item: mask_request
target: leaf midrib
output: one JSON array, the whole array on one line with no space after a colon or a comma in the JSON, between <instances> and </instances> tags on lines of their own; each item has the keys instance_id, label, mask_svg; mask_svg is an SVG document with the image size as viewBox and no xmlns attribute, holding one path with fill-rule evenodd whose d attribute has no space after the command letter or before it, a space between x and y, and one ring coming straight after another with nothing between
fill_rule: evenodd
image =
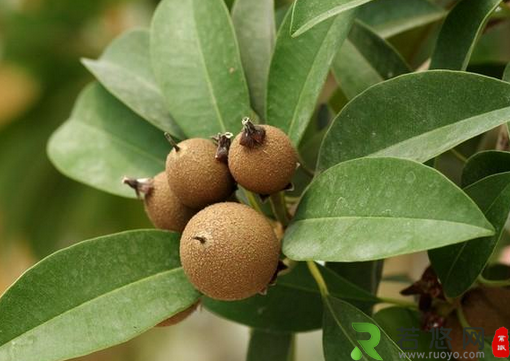
<instances>
[{"instance_id":1,"label":"leaf midrib","mask_svg":"<svg viewBox=\"0 0 510 361\"><path fill-rule=\"evenodd\" d=\"M162 102L164 98L156 84L152 82L148 81L137 73L126 67L105 59L94 60L90 59L84 59L83 62L87 68L93 72L95 72L94 67L99 67L103 66L107 68L112 68L116 70L118 69L127 73L139 83L145 87L152 91L160 97Z\"/></svg>"},{"instance_id":2,"label":"leaf midrib","mask_svg":"<svg viewBox=\"0 0 510 361\"><path fill-rule=\"evenodd\" d=\"M155 273L149 276L138 279L136 281L130 282L122 286L101 294L90 299L82 302L76 305L65 311L53 316L34 327L20 334L15 336L9 340L7 340L4 344L0 345L0 350L4 346L22 337L26 334L37 329L42 327L55 319L60 317L97 300L111 295L131 286L144 282L153 278L157 278L163 275L169 274L182 270L182 266L176 268Z\"/></svg>"},{"instance_id":3,"label":"leaf midrib","mask_svg":"<svg viewBox=\"0 0 510 361\"><path fill-rule=\"evenodd\" d=\"M488 112L482 113L444 125L422 133L413 136L405 139L399 142L393 144L384 148L379 149L365 156L373 157L390 149L394 148L398 148L402 145L408 142L413 142L421 138L425 138L435 134L435 133L439 133L451 127L456 127L472 121L477 118L486 116L497 112L510 111L510 106L507 106L493 110ZM442 152L435 154L436 155L441 154ZM501 123L505 123L504 119ZM459 144L463 141L461 141L456 144Z\"/></svg>"},{"instance_id":4,"label":"leaf midrib","mask_svg":"<svg viewBox=\"0 0 510 361\"><path fill-rule=\"evenodd\" d=\"M324 296L324 302L327 306L334 320L338 327L344 335L349 341L353 347L359 347L352 340L350 336L345 329L336 314L336 313L331 304L327 295L325 298ZM364 360L368 360L364 353L365 352L362 352L362 356Z\"/></svg>"},{"instance_id":5,"label":"leaf midrib","mask_svg":"<svg viewBox=\"0 0 510 361\"><path fill-rule=\"evenodd\" d=\"M301 219L296 219L293 223L305 222L310 221L317 221L339 219L376 219L399 220L417 220L434 221L454 224L465 225L475 228L479 228L485 230L491 230L477 225L473 225L473 224L456 221L445 220L430 218L423 218L401 217L375 216L331 216L329 217L320 217Z\"/></svg>"},{"instance_id":6,"label":"leaf midrib","mask_svg":"<svg viewBox=\"0 0 510 361\"><path fill-rule=\"evenodd\" d=\"M317 68L316 65L319 59L319 55L323 52L325 40L329 37L332 30L333 26L339 19L332 19L329 27L323 39L314 59L309 68L305 79L299 93L298 100L294 109L293 113L289 127L288 133L292 138L292 131L296 121L298 110L300 108L301 100L303 96L306 86L309 82L310 77L313 71ZM301 136L300 134L299 139L296 140L296 144L299 143Z\"/></svg>"},{"instance_id":7,"label":"leaf midrib","mask_svg":"<svg viewBox=\"0 0 510 361\"><path fill-rule=\"evenodd\" d=\"M198 52L200 56L201 62L202 67L205 74L205 79L207 86L209 90L209 95L216 114L217 115L217 119L223 132L226 132L226 126L224 122L220 111L218 105L215 95L214 89L209 72L202 49L202 46L197 24L197 21L195 11L195 0L191 0L191 9L193 21L193 28L195 32L196 36L196 43Z\"/></svg>"},{"instance_id":8,"label":"leaf midrib","mask_svg":"<svg viewBox=\"0 0 510 361\"><path fill-rule=\"evenodd\" d=\"M292 36L296 37L304 33L320 23L341 13L352 9L369 2L373 0L351 0L346 3L339 5L333 7L326 11L321 13L314 17L306 21L299 26L299 28L292 32ZM293 10L291 22L291 32L294 27L293 25L294 21L294 12L297 4L304 1L297 0L296 4Z\"/></svg>"}]
</instances>

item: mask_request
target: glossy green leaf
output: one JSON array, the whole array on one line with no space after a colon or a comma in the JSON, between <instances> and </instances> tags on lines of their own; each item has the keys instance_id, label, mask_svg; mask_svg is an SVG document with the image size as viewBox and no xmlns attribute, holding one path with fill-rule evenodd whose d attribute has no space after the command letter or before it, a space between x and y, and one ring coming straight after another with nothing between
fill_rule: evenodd
<instances>
[{"instance_id":1,"label":"glossy green leaf","mask_svg":"<svg viewBox=\"0 0 510 361\"><path fill-rule=\"evenodd\" d=\"M293 260L316 260L346 262L374 260L431 249L480 237L494 234L493 228L472 200L443 175L434 169L412 161L394 158L363 158L336 165L316 177L304 194L292 222L284 235L283 253Z\"/></svg>"},{"instance_id":2,"label":"glossy green leaf","mask_svg":"<svg viewBox=\"0 0 510 361\"><path fill-rule=\"evenodd\" d=\"M161 132L131 111L99 85L93 83L83 91L76 103L70 118L53 134L48 146L48 155L55 166L64 174L71 178L104 191L117 195L134 198L134 192L120 182L123 176L142 177L151 177L164 170L166 156L170 150L170 146Z\"/></svg>"},{"instance_id":3,"label":"glossy green leaf","mask_svg":"<svg viewBox=\"0 0 510 361\"><path fill-rule=\"evenodd\" d=\"M489 151L485 151L479 152L470 157L464 167L462 174L462 187L466 187L482 179L494 174L506 172L510 172L510 152L491 150Z\"/></svg>"},{"instance_id":4,"label":"glossy green leaf","mask_svg":"<svg viewBox=\"0 0 510 361\"><path fill-rule=\"evenodd\" d=\"M306 129L316 105L317 99L321 91L334 56L337 51L347 36L356 10L350 10L320 24L298 38L292 38L289 32L291 17L288 13L278 33L274 54L270 66L266 104L266 119L268 123L285 131L289 136L294 144L298 145Z\"/></svg>"},{"instance_id":5,"label":"glossy green leaf","mask_svg":"<svg viewBox=\"0 0 510 361\"><path fill-rule=\"evenodd\" d=\"M276 285L268 289L267 296L258 295L242 301L227 302L217 301L204 296L203 303L206 308L214 313L231 320L259 329L270 330L278 332L302 332L320 328L322 320L322 305L320 292L305 263L299 263L289 274L279 277ZM345 280L333 272L324 267L320 267L321 272L333 295L349 301L362 301L366 304L372 304L379 302L377 298L353 284Z\"/></svg>"},{"instance_id":6,"label":"glossy green leaf","mask_svg":"<svg viewBox=\"0 0 510 361\"><path fill-rule=\"evenodd\" d=\"M501 236L510 211L510 172L492 175L468 186L465 191L478 205L497 231L494 236L470 241L430 251L429 256L433 266L442 284L446 295L450 297L456 297L468 290L482 272L493 252Z\"/></svg>"},{"instance_id":7,"label":"glossy green leaf","mask_svg":"<svg viewBox=\"0 0 510 361\"><path fill-rule=\"evenodd\" d=\"M425 25L438 20L444 17L445 12L442 8L427 0L376 0L364 6L359 9L358 18L371 27L381 36L387 38L402 32Z\"/></svg>"},{"instance_id":8,"label":"glossy green leaf","mask_svg":"<svg viewBox=\"0 0 510 361\"><path fill-rule=\"evenodd\" d=\"M366 156L386 156L404 158L424 162L473 137L498 126L510 120L510 84L496 79L469 73L444 70L430 71L403 75L376 85L368 89L346 105L334 121L323 141L319 157L319 169L324 170L340 162Z\"/></svg>"},{"instance_id":9,"label":"glossy green leaf","mask_svg":"<svg viewBox=\"0 0 510 361\"><path fill-rule=\"evenodd\" d=\"M390 44L380 37L368 27L359 21L355 21L347 39L335 57L332 66L333 73L345 95L351 99L371 86L396 76L411 72L410 67L395 49Z\"/></svg>"},{"instance_id":10,"label":"glossy green leaf","mask_svg":"<svg viewBox=\"0 0 510 361\"><path fill-rule=\"evenodd\" d=\"M275 20L274 0L236 0L232 12L232 19L239 44L242 62L249 88L252 107L260 116L264 116L265 106L265 97L269 68L274 46L276 29Z\"/></svg>"},{"instance_id":11,"label":"glossy green leaf","mask_svg":"<svg viewBox=\"0 0 510 361\"><path fill-rule=\"evenodd\" d=\"M251 334L248 350L247 361L292 361L294 337L291 333L278 333L262 330L254 329Z\"/></svg>"},{"instance_id":12,"label":"glossy green leaf","mask_svg":"<svg viewBox=\"0 0 510 361\"><path fill-rule=\"evenodd\" d=\"M293 7L292 13L291 28L290 30L293 37L299 36L313 27L318 24L345 11L352 9L371 1L372 0L296 0Z\"/></svg>"},{"instance_id":13,"label":"glossy green leaf","mask_svg":"<svg viewBox=\"0 0 510 361\"><path fill-rule=\"evenodd\" d=\"M0 359L7 361L35 360L40 361L54 361L72 358L127 341L196 302L199 295L187 280L179 261L179 235L161 231L148 230L127 232L86 241L51 255L26 272L0 299Z\"/></svg>"},{"instance_id":14,"label":"glossy green leaf","mask_svg":"<svg viewBox=\"0 0 510 361\"><path fill-rule=\"evenodd\" d=\"M438 360L431 357L422 357L418 356L419 353L423 352L425 356L429 356L429 352L441 352L442 350L430 347L432 339L432 332L421 330L421 315L419 311L407 308L395 307L383 308L372 317L396 344L404 350L409 352L414 353L415 357L409 356L414 360ZM402 335L416 335L416 337L407 337L406 341ZM405 332L401 329L407 329ZM414 331L407 331L412 329Z\"/></svg>"},{"instance_id":15,"label":"glossy green leaf","mask_svg":"<svg viewBox=\"0 0 510 361\"><path fill-rule=\"evenodd\" d=\"M443 24L439 34L434 52L431 58L430 69L441 69L466 70L476 42L489 17L499 5L502 0L461 0L449 13Z\"/></svg>"},{"instance_id":16,"label":"glossy green leaf","mask_svg":"<svg viewBox=\"0 0 510 361\"><path fill-rule=\"evenodd\" d=\"M133 111L160 129L166 131L180 139L184 138L182 131L171 117L167 109L165 101L157 84L150 64L150 34L148 30L138 29L127 32L114 41L97 61L85 59L84 64L105 88Z\"/></svg>"},{"instance_id":17,"label":"glossy green leaf","mask_svg":"<svg viewBox=\"0 0 510 361\"><path fill-rule=\"evenodd\" d=\"M234 31L227 8L222 0L164 0L159 4L153 19L151 33L151 54L154 71L168 105L168 109L187 137L208 137L220 132L230 131L236 134L241 128L241 118L250 114L249 95Z\"/></svg>"},{"instance_id":18,"label":"glossy green leaf","mask_svg":"<svg viewBox=\"0 0 510 361\"><path fill-rule=\"evenodd\" d=\"M361 352L360 357L355 359L367 361L374 359L366 354L358 340L368 340L369 338L366 333L358 333L353 327L352 323L369 323L375 326L380 332L380 342L373 346L381 360L410 360L407 356L401 355L404 353L386 333L374 320L351 305L334 297L329 296L324 299L325 308L323 326L323 348L326 361L340 361L351 360L351 353L356 347ZM377 337L377 334L370 334L371 338Z\"/></svg>"}]
</instances>

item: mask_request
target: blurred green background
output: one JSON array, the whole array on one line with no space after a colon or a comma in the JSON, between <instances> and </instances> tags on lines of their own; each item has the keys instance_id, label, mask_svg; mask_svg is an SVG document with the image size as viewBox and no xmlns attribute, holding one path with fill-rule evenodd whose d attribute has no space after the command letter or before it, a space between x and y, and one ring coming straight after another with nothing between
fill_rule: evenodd
<instances>
[{"instance_id":1,"label":"blurred green background","mask_svg":"<svg viewBox=\"0 0 510 361\"><path fill-rule=\"evenodd\" d=\"M59 249L81 240L129 229L150 227L139 202L111 196L70 180L59 174L46 157L46 143L50 135L69 115L78 92L92 77L78 60L83 57L96 58L111 40L128 28L149 25L151 15L158 1L141 0L0 0L0 294L25 270L38 260ZM156 329L126 344L83 358L79 360L172 361L224 361L244 359L249 334L248 329L217 318L202 311L182 324L168 329ZM506 63L510 62L510 16L506 13L494 15L476 48L469 70L500 77ZM429 57L441 20L430 23L412 26L401 33L393 35L390 40L416 69ZM321 360L322 354L319 332L298 336L298 360ZM385 273L407 271L413 265L412 277L420 274L427 262L423 255L412 255L387 262ZM438 4L449 8L455 2L436 0ZM329 84L324 94L332 93L336 85ZM383 292L394 291L398 288L383 287ZM287 1L277 1L283 10ZM279 10L279 19L284 12ZM326 95L321 100L329 101Z\"/></svg>"}]
</instances>

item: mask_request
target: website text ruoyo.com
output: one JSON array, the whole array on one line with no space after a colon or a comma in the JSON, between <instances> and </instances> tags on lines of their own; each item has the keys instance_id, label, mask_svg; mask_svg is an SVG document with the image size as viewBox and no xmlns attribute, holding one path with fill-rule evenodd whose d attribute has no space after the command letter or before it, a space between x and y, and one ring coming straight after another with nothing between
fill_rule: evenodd
<instances>
[{"instance_id":1,"label":"website text ruoyo.com","mask_svg":"<svg viewBox=\"0 0 510 361\"><path fill-rule=\"evenodd\" d=\"M466 351L462 352L438 351L432 351L428 352L403 352L399 354L400 359L406 359L406 357L413 360L418 359L428 359L451 360L462 360L464 359L469 360L476 359L480 360L485 358L485 353L482 351L470 352Z\"/></svg>"}]
</instances>

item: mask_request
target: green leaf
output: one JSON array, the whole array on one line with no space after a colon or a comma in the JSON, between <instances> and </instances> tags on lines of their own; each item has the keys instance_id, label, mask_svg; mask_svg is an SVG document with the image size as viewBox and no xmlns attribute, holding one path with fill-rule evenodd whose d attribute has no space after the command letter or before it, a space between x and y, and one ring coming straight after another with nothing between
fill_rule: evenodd
<instances>
[{"instance_id":1,"label":"green leaf","mask_svg":"<svg viewBox=\"0 0 510 361\"><path fill-rule=\"evenodd\" d=\"M69 120L62 125L51 137L48 147L48 155L55 166L64 174L71 178L104 191L121 196L135 198L134 192L120 182L123 176L146 177L151 177L164 170L166 156L170 150L170 146L161 132L133 113L103 88L97 84L93 84L84 89L77 101Z\"/></svg>"},{"instance_id":2,"label":"green leaf","mask_svg":"<svg viewBox=\"0 0 510 361\"><path fill-rule=\"evenodd\" d=\"M404 158L424 162L471 138L498 126L510 120L510 84L496 79L469 73L444 70L436 70L404 75L384 82L371 87L347 104L334 121L323 141L319 157L319 169L324 170L340 162L366 156L386 156Z\"/></svg>"},{"instance_id":3,"label":"green leaf","mask_svg":"<svg viewBox=\"0 0 510 361\"><path fill-rule=\"evenodd\" d=\"M317 176L303 195L293 220L285 234L283 244L283 254L294 260L317 260L341 262L351 262L381 259L393 256L417 252L494 234L493 228L472 200L443 175L434 169L412 161L394 158L363 158L339 164Z\"/></svg>"},{"instance_id":4,"label":"green leaf","mask_svg":"<svg viewBox=\"0 0 510 361\"><path fill-rule=\"evenodd\" d=\"M486 64L490 63L495 64L499 64L502 66L510 61L510 47L508 41L508 35L510 31L510 21L502 21L490 27L492 28L483 34L477 43L471 58L470 64Z\"/></svg>"},{"instance_id":5,"label":"green leaf","mask_svg":"<svg viewBox=\"0 0 510 361\"><path fill-rule=\"evenodd\" d=\"M408 356L403 356L403 352L387 334L377 324L374 320L351 305L336 298L328 296L324 300L325 308L323 326L323 348L326 361L343 361L352 359L351 352L356 348L364 350L358 340L368 340L366 333L358 333L353 327L352 323L369 323L375 326L380 332L380 342L373 347L382 360L409 360ZM360 359L368 361L374 359L362 351ZM375 333L369 336L373 338L377 336Z\"/></svg>"},{"instance_id":6,"label":"green leaf","mask_svg":"<svg viewBox=\"0 0 510 361\"><path fill-rule=\"evenodd\" d=\"M249 88L252 107L260 116L264 116L265 106L265 97L269 68L274 46L276 29L275 20L274 0L237 0L234 5L232 12L232 19L238 39L242 62Z\"/></svg>"},{"instance_id":7,"label":"green leaf","mask_svg":"<svg viewBox=\"0 0 510 361\"><path fill-rule=\"evenodd\" d=\"M179 234L148 230L127 232L86 241L51 255L26 272L0 299L0 359L8 361L23 360L52 361L67 359L83 355L127 341L196 302L199 295L187 280L179 261Z\"/></svg>"},{"instance_id":8,"label":"green leaf","mask_svg":"<svg viewBox=\"0 0 510 361\"><path fill-rule=\"evenodd\" d=\"M340 262L327 262L326 267L330 269L348 281L355 284L371 294L376 295L382 275L383 261L368 261L366 262L354 262L350 263ZM356 307L363 311L365 313L370 315L372 312L372 305L366 303L356 302L350 302Z\"/></svg>"},{"instance_id":9,"label":"green leaf","mask_svg":"<svg viewBox=\"0 0 510 361\"><path fill-rule=\"evenodd\" d=\"M294 338L292 334L288 333L277 333L256 329L252 331L248 350L247 361L292 361Z\"/></svg>"},{"instance_id":10,"label":"green leaf","mask_svg":"<svg viewBox=\"0 0 510 361\"><path fill-rule=\"evenodd\" d=\"M494 174L506 172L510 172L510 152L492 150L486 151L478 152L468 159L462 173L462 187L466 187L482 179Z\"/></svg>"},{"instance_id":11,"label":"green leaf","mask_svg":"<svg viewBox=\"0 0 510 361\"><path fill-rule=\"evenodd\" d=\"M444 17L445 12L442 8L427 0L378 0L369 3L359 9L358 17L361 21L370 26L382 37L387 38L414 28L422 26L438 20Z\"/></svg>"},{"instance_id":12,"label":"green leaf","mask_svg":"<svg viewBox=\"0 0 510 361\"><path fill-rule=\"evenodd\" d=\"M510 82L510 62L505 68L504 73L502 79L503 81Z\"/></svg>"},{"instance_id":13,"label":"green leaf","mask_svg":"<svg viewBox=\"0 0 510 361\"><path fill-rule=\"evenodd\" d=\"M371 1L372 0L296 0L293 7L291 25L291 33L293 37L299 36L318 24L345 11L352 9Z\"/></svg>"},{"instance_id":14,"label":"green leaf","mask_svg":"<svg viewBox=\"0 0 510 361\"><path fill-rule=\"evenodd\" d=\"M353 283L371 294L376 295L381 280L384 261L380 260L378 261L356 262L327 262L326 267L330 269L348 281ZM351 304L359 309L368 315L371 315L373 311L373 305L363 302L352 301Z\"/></svg>"},{"instance_id":15,"label":"green leaf","mask_svg":"<svg viewBox=\"0 0 510 361\"><path fill-rule=\"evenodd\" d=\"M187 137L208 137L220 132L230 131L236 134L241 128L241 118L250 114L249 96L234 31L227 8L222 0L164 0L159 4L153 19L151 33L151 54L154 71L167 102L170 112Z\"/></svg>"},{"instance_id":16,"label":"green leaf","mask_svg":"<svg viewBox=\"0 0 510 361\"><path fill-rule=\"evenodd\" d=\"M345 95L351 99L371 86L396 76L411 72L411 70L399 53L390 44L380 37L368 27L359 21L355 21L347 39L335 57L332 66L333 73Z\"/></svg>"},{"instance_id":17,"label":"green leaf","mask_svg":"<svg viewBox=\"0 0 510 361\"><path fill-rule=\"evenodd\" d=\"M269 124L280 128L288 134L294 145L298 145L305 131L316 105L317 99L327 76L329 68L335 54L347 36L356 10L350 10L320 24L298 38L292 38L289 31L291 19L290 14L287 15L278 33L274 54L271 62L269 76L266 103L266 119Z\"/></svg>"},{"instance_id":18,"label":"green leaf","mask_svg":"<svg viewBox=\"0 0 510 361\"><path fill-rule=\"evenodd\" d=\"M502 1L500 0L461 0L448 14L443 24L439 34L434 52L431 58L430 69L441 69L466 70L473 50L482 30L487 22L489 17Z\"/></svg>"},{"instance_id":19,"label":"green leaf","mask_svg":"<svg viewBox=\"0 0 510 361\"><path fill-rule=\"evenodd\" d=\"M446 296L455 297L459 296L469 289L486 266L501 236L510 211L510 172L506 172L489 176L465 188L465 192L475 201L496 230L496 234L491 237L477 239L431 251L429 254L433 267L442 283Z\"/></svg>"},{"instance_id":20,"label":"green leaf","mask_svg":"<svg viewBox=\"0 0 510 361\"><path fill-rule=\"evenodd\" d=\"M374 319L393 341L407 351L415 354L414 360L434 360L434 358L424 357L419 357L418 354L422 351L426 357L430 352L440 352L442 351L431 347L432 335L430 331L423 331L421 328L421 314L417 311L399 307L390 307L381 310L374 315ZM402 344L398 344L403 340L403 335L407 333L409 335L417 335L414 339L416 340L416 344L412 341L403 341ZM414 329L413 332L402 332L401 328L408 329ZM413 337L408 338L413 340Z\"/></svg>"},{"instance_id":21,"label":"green leaf","mask_svg":"<svg viewBox=\"0 0 510 361\"><path fill-rule=\"evenodd\" d=\"M289 274L279 277L276 285L268 289L267 296L258 295L242 301L225 302L203 297L203 303L206 308L219 316L259 329L270 330L274 332L302 332L320 328L322 320L322 305L320 292L314 279L310 274L306 264L300 262ZM333 295L340 297L348 301L362 301L366 304L374 304L379 300L374 296L345 280L327 268L320 266L321 272Z\"/></svg>"},{"instance_id":22,"label":"green leaf","mask_svg":"<svg viewBox=\"0 0 510 361\"><path fill-rule=\"evenodd\" d=\"M165 101L157 84L151 67L149 54L150 34L148 30L142 29L136 29L128 32L113 41L103 54L97 61L84 59L83 63L107 90L132 110L158 128L171 134L180 139L184 138L182 131L171 117L167 110Z\"/></svg>"}]
</instances>

